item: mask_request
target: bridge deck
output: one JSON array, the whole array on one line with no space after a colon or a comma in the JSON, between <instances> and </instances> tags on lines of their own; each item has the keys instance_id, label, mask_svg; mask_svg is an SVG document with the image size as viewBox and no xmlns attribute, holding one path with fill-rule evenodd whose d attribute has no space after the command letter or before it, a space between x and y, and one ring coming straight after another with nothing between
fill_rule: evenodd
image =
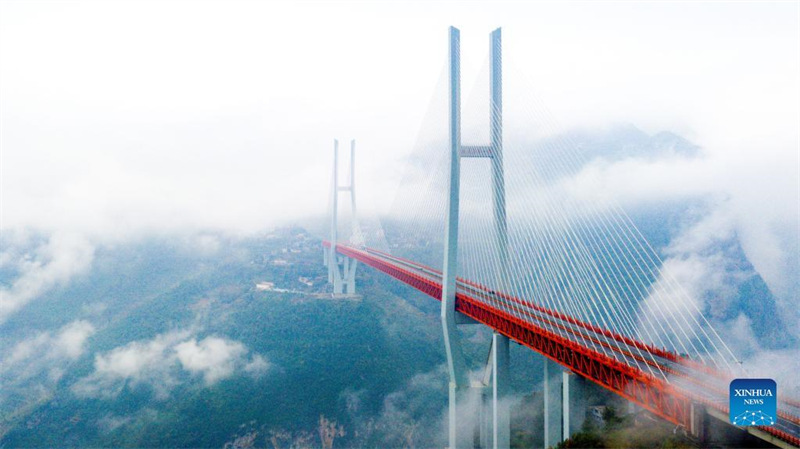
<instances>
[{"instance_id":1,"label":"bridge deck","mask_svg":"<svg viewBox=\"0 0 800 449\"><path fill-rule=\"evenodd\" d=\"M701 404L724 414L728 413L727 383L731 380L723 374L699 363L581 321L568 316L487 288L459 277L457 281L456 310L486 325L577 373L676 424L691 428L691 404ZM429 267L370 248L359 248L338 244L336 252L357 260L397 279L436 299L441 300L441 273ZM800 420L797 416L799 408L795 401L782 402L775 425L758 427L763 431L795 446L800 446Z\"/></svg>"}]
</instances>

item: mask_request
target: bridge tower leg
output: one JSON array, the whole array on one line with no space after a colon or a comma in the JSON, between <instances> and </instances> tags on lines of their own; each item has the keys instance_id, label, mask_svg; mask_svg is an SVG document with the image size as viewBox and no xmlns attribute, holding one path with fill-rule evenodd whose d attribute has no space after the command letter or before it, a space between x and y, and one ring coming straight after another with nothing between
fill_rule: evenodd
<instances>
[{"instance_id":1,"label":"bridge tower leg","mask_svg":"<svg viewBox=\"0 0 800 449\"><path fill-rule=\"evenodd\" d=\"M352 217L351 224L352 232L357 244L364 246L363 236L360 233L360 229L357 218L357 213L355 191L355 140L351 140L350 153L350 183L347 189L350 193L351 205L351 215ZM346 258L350 262L345 265L345 284L347 294L352 295L356 293L355 275L358 261L354 259Z\"/></svg>"},{"instance_id":2,"label":"bridge tower leg","mask_svg":"<svg viewBox=\"0 0 800 449\"><path fill-rule=\"evenodd\" d=\"M330 247L328 251L328 281L333 284L334 288L334 294L341 293L341 282L338 270L338 263L336 251L338 232L338 146L338 139L334 139L333 181L332 190L332 209L330 235Z\"/></svg>"},{"instance_id":3,"label":"bridge tower leg","mask_svg":"<svg viewBox=\"0 0 800 449\"><path fill-rule=\"evenodd\" d=\"M491 159L493 192L492 193L496 243L500 264L500 286L507 292L510 285L508 243L508 237L503 156L502 54L501 29L497 28L490 35L490 108L491 130ZM509 346L509 337L496 332L493 335L493 382L492 387L493 395L492 410L493 448L510 448L510 402L508 397L510 393Z\"/></svg>"},{"instance_id":4,"label":"bridge tower leg","mask_svg":"<svg viewBox=\"0 0 800 449\"><path fill-rule=\"evenodd\" d=\"M449 380L449 449L473 447L473 429L465 428L477 418L459 419L459 404L465 400L469 384L457 324L471 321L456 312L456 288L460 178L460 157L490 157L492 162L493 196L493 212L501 270L498 274L501 285L509 279L506 272L508 257L508 245L502 147L502 82L501 33L500 28L491 33L491 75L490 92L491 144L487 146L461 147L460 95L460 31L451 26L449 43L450 53L450 102L449 106L450 124L450 177L446 216L444 260L442 282L441 315L448 366ZM480 439L483 446L489 439L484 433L487 428L485 420L491 417L491 444L493 448L506 448L510 446L508 386L509 358L509 337L494 332L489 364L491 368L491 416L482 409L479 415ZM482 392L479 403L484 404Z\"/></svg>"},{"instance_id":5,"label":"bridge tower leg","mask_svg":"<svg viewBox=\"0 0 800 449\"><path fill-rule=\"evenodd\" d=\"M586 407L584 398L585 379L581 376L574 373L568 370L562 371L562 440L566 440L576 433L582 428L586 415Z\"/></svg>"},{"instance_id":6,"label":"bridge tower leg","mask_svg":"<svg viewBox=\"0 0 800 449\"><path fill-rule=\"evenodd\" d=\"M543 440L545 449L556 446L562 439L562 418L561 414L562 406L562 380L561 369L559 365L545 358L544 363L543 399L544 405L544 435Z\"/></svg>"},{"instance_id":7,"label":"bridge tower leg","mask_svg":"<svg viewBox=\"0 0 800 449\"><path fill-rule=\"evenodd\" d=\"M544 407L544 448L552 447L567 439L580 430L585 419L586 410L583 398L584 378L568 370L564 370L557 364L545 358L543 391Z\"/></svg>"},{"instance_id":8,"label":"bridge tower leg","mask_svg":"<svg viewBox=\"0 0 800 449\"><path fill-rule=\"evenodd\" d=\"M689 431L691 435L698 439L701 445L705 445L707 443L708 421L708 416L704 405L692 401L690 408L690 427Z\"/></svg>"},{"instance_id":9,"label":"bridge tower leg","mask_svg":"<svg viewBox=\"0 0 800 449\"><path fill-rule=\"evenodd\" d=\"M333 189L331 225L330 232L330 248L324 249L324 263L328 269L328 281L333 284L334 294L355 294L355 276L357 261L338 254L336 248L338 237L338 197L340 192L350 192L353 229L357 228L356 212L354 163L355 157L355 141L351 139L350 170L350 183L346 186L339 186L338 162L339 150L338 140L334 140Z\"/></svg>"},{"instance_id":10,"label":"bridge tower leg","mask_svg":"<svg viewBox=\"0 0 800 449\"><path fill-rule=\"evenodd\" d=\"M451 27L449 44L450 94L449 112L450 116L450 173L449 194L447 204L444 244L444 256L442 284L441 315L448 369L449 381L448 433L449 449L465 448L471 446L471 433L458 428L457 407L465 398L465 390L469 385L459 336L456 326L456 314L455 305L457 254L459 207L460 163L460 34L458 29Z\"/></svg>"},{"instance_id":11,"label":"bridge tower leg","mask_svg":"<svg viewBox=\"0 0 800 449\"><path fill-rule=\"evenodd\" d=\"M498 333L493 333L493 343L494 347L492 361L493 366L492 387L492 448L510 448L510 422L509 377L509 338Z\"/></svg>"}]
</instances>

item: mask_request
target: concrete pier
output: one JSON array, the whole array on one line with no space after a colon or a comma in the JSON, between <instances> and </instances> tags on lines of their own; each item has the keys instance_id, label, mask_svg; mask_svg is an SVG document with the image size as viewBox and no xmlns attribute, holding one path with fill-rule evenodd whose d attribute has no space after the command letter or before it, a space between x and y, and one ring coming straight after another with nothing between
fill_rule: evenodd
<instances>
[{"instance_id":1,"label":"concrete pier","mask_svg":"<svg viewBox=\"0 0 800 449\"><path fill-rule=\"evenodd\" d=\"M565 370L558 364L546 359L544 365L544 381L543 388L544 410L544 448L553 447L573 435L581 429L585 420L586 412L586 405L583 399L585 379L571 371Z\"/></svg>"}]
</instances>

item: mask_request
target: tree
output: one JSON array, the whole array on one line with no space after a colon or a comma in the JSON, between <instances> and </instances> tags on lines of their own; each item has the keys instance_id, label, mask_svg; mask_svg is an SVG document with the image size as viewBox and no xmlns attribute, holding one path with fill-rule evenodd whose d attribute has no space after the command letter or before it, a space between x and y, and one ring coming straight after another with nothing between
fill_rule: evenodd
<instances>
[{"instance_id":1,"label":"tree","mask_svg":"<svg viewBox=\"0 0 800 449\"><path fill-rule=\"evenodd\" d=\"M322 446L323 449L332 449L334 441L336 437L341 437L345 435L344 427L340 425L337 425L336 421L330 421L323 416L325 415L320 415L319 426L319 434Z\"/></svg>"}]
</instances>

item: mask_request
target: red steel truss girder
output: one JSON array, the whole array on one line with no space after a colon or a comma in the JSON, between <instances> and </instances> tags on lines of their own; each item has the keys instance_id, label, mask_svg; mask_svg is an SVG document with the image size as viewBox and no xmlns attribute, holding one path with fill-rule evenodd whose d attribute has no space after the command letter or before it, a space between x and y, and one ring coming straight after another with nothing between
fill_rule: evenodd
<instances>
[{"instance_id":1,"label":"red steel truss girder","mask_svg":"<svg viewBox=\"0 0 800 449\"><path fill-rule=\"evenodd\" d=\"M500 332L518 342L561 364L621 396L636 403L657 415L675 424L690 428L691 412L691 401L699 402L727 412L721 406L677 390L649 374L621 363L611 358L488 305L464 294L456 292L456 310ZM438 300L441 300L441 285L437 282L374 256L365 251L342 245L337 245L337 252L357 260L391 276ZM800 439L773 427L758 426L762 430L796 446L800 446ZM330 242L324 241L323 246L330 248Z\"/></svg>"},{"instance_id":2,"label":"red steel truss girder","mask_svg":"<svg viewBox=\"0 0 800 449\"><path fill-rule=\"evenodd\" d=\"M628 345L671 361L676 362L707 373L727 381L728 377L714 369L691 360L664 349L652 346L589 323L584 322L568 315L536 304L521 300L510 295L500 292L492 293L506 300L535 310L589 330L621 342ZM412 266L420 266L416 262L381 251L370 248L368 253L376 253ZM474 288L489 293L491 289L481 284L459 277L457 280ZM431 272L441 276L441 271L427 267L425 268ZM330 247L330 242L323 240L323 246ZM345 245L337 245L341 250Z\"/></svg>"},{"instance_id":3,"label":"red steel truss girder","mask_svg":"<svg viewBox=\"0 0 800 449\"><path fill-rule=\"evenodd\" d=\"M680 356L667 350L650 345L592 324L587 323L565 314L536 304L521 300L510 295L500 292L494 292L494 294L508 301L527 307L605 336L671 361L680 363L727 380L724 375L709 367ZM410 265L420 265L415 262L374 249L368 251L380 254L392 259L399 260ZM481 284L462 278L457 278L460 282L488 293L491 289ZM430 268L426 268L433 272L441 275L441 271ZM322 244L329 247L330 243L326 241Z\"/></svg>"},{"instance_id":4,"label":"red steel truss girder","mask_svg":"<svg viewBox=\"0 0 800 449\"><path fill-rule=\"evenodd\" d=\"M456 294L456 310L491 327L499 332L584 376L624 397L637 403L656 414L671 422L688 427L690 418L690 403L688 399L659 379L616 361L611 358L480 302L461 293ZM441 299L441 285L437 282L404 269L355 248L337 245L338 252L361 262L393 277L436 299Z\"/></svg>"},{"instance_id":5,"label":"red steel truss girder","mask_svg":"<svg viewBox=\"0 0 800 449\"><path fill-rule=\"evenodd\" d=\"M604 355L583 347L548 331L485 305L468 297L457 295L456 308L459 312L487 325L520 343L534 350L628 399L638 403L652 412L676 424L689 426L690 412L690 404L689 400L662 381L638 370L618 362Z\"/></svg>"}]
</instances>

